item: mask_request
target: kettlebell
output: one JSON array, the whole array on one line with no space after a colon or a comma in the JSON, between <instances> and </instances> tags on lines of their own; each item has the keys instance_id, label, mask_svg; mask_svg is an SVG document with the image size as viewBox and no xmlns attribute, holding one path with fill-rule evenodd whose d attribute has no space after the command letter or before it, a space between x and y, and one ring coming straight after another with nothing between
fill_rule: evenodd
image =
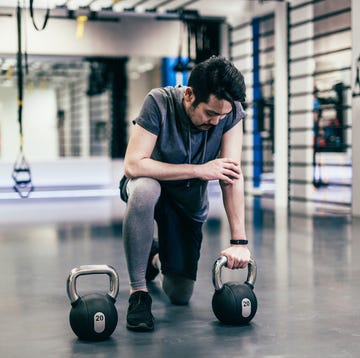
<instances>
[{"instance_id":1,"label":"kettlebell","mask_svg":"<svg viewBox=\"0 0 360 358\"><path fill-rule=\"evenodd\" d=\"M82 340L86 340L97 341L107 339L114 331L117 325L118 319L118 314L115 305L116 298L119 290L119 278L117 273L114 268L108 265L84 265L72 269L67 280L67 294L72 305L69 317L70 325L74 333ZM108 293L91 293L80 297L77 292L76 287L76 281L79 276L84 275L93 275L96 274L105 274L109 276L110 286Z\"/></svg>"},{"instance_id":2,"label":"kettlebell","mask_svg":"<svg viewBox=\"0 0 360 358\"><path fill-rule=\"evenodd\" d=\"M213 266L213 283L215 290L212 300L212 308L214 313L218 320L225 324L238 325L244 325L250 322L255 315L257 310L257 299L253 291L257 270L255 261L251 258L248 265L248 272L247 279L243 285L236 282L228 282L223 285L221 278L221 268L227 264L227 257L222 256L216 260Z\"/></svg>"}]
</instances>

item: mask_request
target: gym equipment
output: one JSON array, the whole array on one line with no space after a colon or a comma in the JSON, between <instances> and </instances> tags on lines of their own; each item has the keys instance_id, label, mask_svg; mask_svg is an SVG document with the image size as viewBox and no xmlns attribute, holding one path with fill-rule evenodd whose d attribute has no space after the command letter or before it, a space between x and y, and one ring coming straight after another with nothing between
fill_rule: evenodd
<instances>
[{"instance_id":1,"label":"gym equipment","mask_svg":"<svg viewBox=\"0 0 360 358\"><path fill-rule=\"evenodd\" d=\"M26 160L21 150L17 159L14 164L12 173L12 177L14 181L14 185L13 187L15 191L19 194L21 198L27 198L34 189L32 183L31 174L31 170L29 165Z\"/></svg>"},{"instance_id":2,"label":"gym equipment","mask_svg":"<svg viewBox=\"0 0 360 358\"><path fill-rule=\"evenodd\" d=\"M35 21L34 8L34 0L30 0L30 14L34 28L38 31L40 31L44 30L46 26L50 16L50 9L48 6L47 8L43 24L40 26L37 25Z\"/></svg>"},{"instance_id":3,"label":"gym equipment","mask_svg":"<svg viewBox=\"0 0 360 358\"><path fill-rule=\"evenodd\" d=\"M72 306L69 317L70 325L73 331L80 339L85 340L97 341L107 339L114 331L117 325L118 319L117 311L115 304L119 289L119 278L117 273L114 268L108 265L84 265L72 269L67 280L67 294L70 300ZM110 282L110 288L108 293L92 293L80 297L77 292L76 287L76 281L79 276L84 275L93 275L95 274L105 274L109 276Z\"/></svg>"},{"instance_id":4,"label":"gym equipment","mask_svg":"<svg viewBox=\"0 0 360 358\"><path fill-rule=\"evenodd\" d=\"M228 282L223 285L221 278L221 269L227 262L226 256L222 256L216 260L213 266L213 282L215 290L212 300L212 308L214 313L218 320L226 324L237 325L243 325L249 323L255 315L257 310L257 299L253 291L257 270L255 261L252 258L249 262L247 280L242 284L235 282Z\"/></svg>"},{"instance_id":5,"label":"gym equipment","mask_svg":"<svg viewBox=\"0 0 360 358\"><path fill-rule=\"evenodd\" d=\"M17 79L18 95L17 99L18 107L19 138L20 147L18 156L14 164L12 173L12 177L14 181L14 190L19 194L21 198L27 198L34 189L31 178L31 172L30 167L25 158L23 151L23 125L22 121L23 99L23 77L22 54L22 41L21 18L21 14L22 10L20 6L20 1L18 1L17 8L17 25L18 41L17 64L18 75Z\"/></svg>"}]
</instances>

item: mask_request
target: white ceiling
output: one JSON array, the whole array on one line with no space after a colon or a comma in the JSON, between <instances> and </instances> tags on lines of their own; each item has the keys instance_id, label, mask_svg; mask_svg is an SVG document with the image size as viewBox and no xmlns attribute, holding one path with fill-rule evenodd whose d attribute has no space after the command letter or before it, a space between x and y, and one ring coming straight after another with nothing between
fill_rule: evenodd
<instances>
[{"instance_id":1,"label":"white ceiling","mask_svg":"<svg viewBox=\"0 0 360 358\"><path fill-rule=\"evenodd\" d=\"M110 12L114 15L124 16L127 14L133 14L150 16L155 14L170 15L182 10L193 10L198 11L199 15L207 17L217 17L226 18L230 24L235 23L247 18L257 10L283 0L187 0L34 0L33 3L35 8L43 9L50 8L52 12L60 11L60 9L88 11L105 11ZM29 7L30 0L0 0L0 8L15 8L19 2L21 6Z\"/></svg>"},{"instance_id":2,"label":"white ceiling","mask_svg":"<svg viewBox=\"0 0 360 358\"><path fill-rule=\"evenodd\" d=\"M63 16L69 9L81 13L85 11L92 11L101 12L101 16L166 16L178 18L180 10L197 11L202 17L211 17L224 18L229 23L235 25L244 21L249 21L253 16L272 10L277 1L283 1L284 0L34 0L33 3L36 10L35 15L42 19L44 14L44 9L50 8L50 16L61 12ZM76 76L82 76L85 70L82 63L57 63L55 59L49 61L32 59L29 65L29 72L27 79L33 81L45 78L59 79L60 83L63 78L67 78L70 72L72 78L76 78ZM14 78L8 74L16 71L16 58L0 58L0 87ZM28 8L31 0L0 0L0 15L9 11L14 11L18 3L23 7ZM138 72L139 66L139 62L154 65L154 59L142 59L133 59L129 63L129 70L135 68Z\"/></svg>"}]
</instances>

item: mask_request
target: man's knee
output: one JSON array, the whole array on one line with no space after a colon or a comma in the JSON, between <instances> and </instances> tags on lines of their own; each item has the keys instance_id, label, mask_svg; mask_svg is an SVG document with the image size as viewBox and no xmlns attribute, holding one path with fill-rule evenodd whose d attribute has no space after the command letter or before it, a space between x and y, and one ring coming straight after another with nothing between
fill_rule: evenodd
<instances>
[{"instance_id":1,"label":"man's knee","mask_svg":"<svg viewBox=\"0 0 360 358\"><path fill-rule=\"evenodd\" d=\"M127 193L129 197L128 201L135 202L139 205L143 206L150 205L155 205L159 198L161 192L161 188L160 183L156 180L151 178L145 177L133 179L129 181L127 189Z\"/></svg>"},{"instance_id":2,"label":"man's knee","mask_svg":"<svg viewBox=\"0 0 360 358\"><path fill-rule=\"evenodd\" d=\"M192 295L195 281L180 275L172 273L164 274L163 281L163 289L169 298L172 303L176 305L184 305L188 304Z\"/></svg>"}]
</instances>

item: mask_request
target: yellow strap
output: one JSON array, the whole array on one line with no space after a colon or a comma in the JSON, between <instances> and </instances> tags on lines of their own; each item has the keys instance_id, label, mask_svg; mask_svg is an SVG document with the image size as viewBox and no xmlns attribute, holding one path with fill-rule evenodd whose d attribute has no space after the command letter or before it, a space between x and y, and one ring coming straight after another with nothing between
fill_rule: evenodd
<instances>
[{"instance_id":1,"label":"yellow strap","mask_svg":"<svg viewBox=\"0 0 360 358\"><path fill-rule=\"evenodd\" d=\"M24 141L23 135L21 132L19 137L20 147L20 151L22 152Z\"/></svg>"},{"instance_id":2,"label":"yellow strap","mask_svg":"<svg viewBox=\"0 0 360 358\"><path fill-rule=\"evenodd\" d=\"M85 23L88 19L88 17L84 15L81 15L77 17L77 28L76 35L77 39L81 39L83 37L84 31Z\"/></svg>"}]
</instances>

